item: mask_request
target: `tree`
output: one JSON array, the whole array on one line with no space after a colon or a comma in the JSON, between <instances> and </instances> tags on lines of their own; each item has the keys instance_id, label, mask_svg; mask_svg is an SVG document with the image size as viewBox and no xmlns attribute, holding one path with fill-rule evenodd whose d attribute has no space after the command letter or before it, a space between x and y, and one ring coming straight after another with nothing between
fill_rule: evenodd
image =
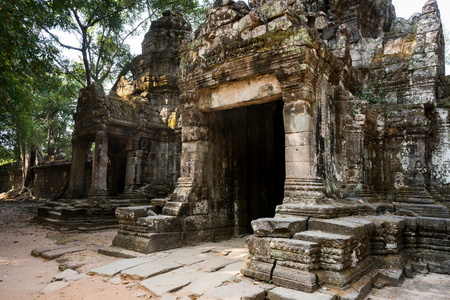
<instances>
[{"instance_id":1,"label":"tree","mask_svg":"<svg viewBox=\"0 0 450 300\"><path fill-rule=\"evenodd\" d=\"M22 165L22 191L29 177L31 150L35 140L35 134L33 120L33 105L38 93L51 89L55 84L52 74L55 70L53 63L53 57L58 51L48 40L43 39L35 25L36 16L40 15L44 11L39 3L24 0L0 2L0 49L0 136L2 144L2 155L8 156L20 154ZM5 138L14 138L5 143Z\"/></svg>"},{"instance_id":2,"label":"tree","mask_svg":"<svg viewBox=\"0 0 450 300\"><path fill-rule=\"evenodd\" d=\"M198 0L181 0L177 1L169 0L111 0L107 1L99 0L86 1L82 0L53 0L49 5L49 15L53 16L54 21L51 27L41 26L62 48L79 51L81 56L84 69L84 79L79 78L79 74L71 72L71 66L66 63L59 62L62 67L79 81L90 85L93 81L98 82L111 81L132 58L129 52L129 46L125 44L127 38L138 33L150 20L161 15L163 11L168 9L184 11L195 22L199 22L205 11L205 6L199 6ZM61 41L54 31L55 28L71 34L77 37L78 44L66 44ZM148 17L142 17L147 8Z\"/></svg>"}]
</instances>

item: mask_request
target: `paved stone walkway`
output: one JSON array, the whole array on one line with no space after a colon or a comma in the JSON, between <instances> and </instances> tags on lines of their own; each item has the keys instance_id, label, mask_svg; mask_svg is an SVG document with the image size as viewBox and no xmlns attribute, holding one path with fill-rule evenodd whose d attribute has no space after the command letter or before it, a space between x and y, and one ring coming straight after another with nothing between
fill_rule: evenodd
<instances>
[{"instance_id":1,"label":"paved stone walkway","mask_svg":"<svg viewBox=\"0 0 450 300\"><path fill-rule=\"evenodd\" d=\"M333 299L333 296L317 292L312 294L294 291L252 280L239 273L248 254L245 238L238 238L227 241L216 243L208 243L191 247L187 247L154 253L145 255L129 251L127 255L137 257L118 260L112 263L91 270L85 274L79 274L75 271L67 270L56 276L53 282L48 285L44 293L49 293L67 286L67 282L81 279L88 275L95 276L102 276L112 284L118 284L123 281L134 280L139 282L139 286L150 293L156 299L172 300L213 299L225 300L248 299L275 299L279 300L290 299L311 299L324 300ZM109 251L115 251L112 247Z\"/></svg>"}]
</instances>

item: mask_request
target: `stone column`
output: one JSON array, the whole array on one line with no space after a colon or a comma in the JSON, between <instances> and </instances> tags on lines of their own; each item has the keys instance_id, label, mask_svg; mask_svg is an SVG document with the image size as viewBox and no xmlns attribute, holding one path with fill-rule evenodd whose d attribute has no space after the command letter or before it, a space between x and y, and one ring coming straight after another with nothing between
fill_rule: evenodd
<instances>
[{"instance_id":1,"label":"stone column","mask_svg":"<svg viewBox=\"0 0 450 300\"><path fill-rule=\"evenodd\" d=\"M202 113L198 111L197 105L184 105L181 116L182 120L182 137L181 166L180 170L181 176L178 180L174 195L175 200L181 202L199 201L202 197L202 189L204 181L204 169L206 161L207 145L207 136L208 128L205 126Z\"/></svg>"},{"instance_id":2,"label":"stone column","mask_svg":"<svg viewBox=\"0 0 450 300\"><path fill-rule=\"evenodd\" d=\"M72 199L82 198L84 195L84 188L85 184L84 179L84 175L86 159L87 154L86 153L88 145L88 141L83 139L72 139L72 145L73 149L71 167L70 179L69 188L67 192L67 198Z\"/></svg>"},{"instance_id":3,"label":"stone column","mask_svg":"<svg viewBox=\"0 0 450 300\"><path fill-rule=\"evenodd\" d=\"M124 194L129 195L133 195L137 184L141 184L140 172L140 168L142 161L142 150L137 150L135 146L138 143L133 139L129 139L127 147L127 158L125 178L125 183Z\"/></svg>"},{"instance_id":4,"label":"stone column","mask_svg":"<svg viewBox=\"0 0 450 300\"><path fill-rule=\"evenodd\" d=\"M323 198L324 185L322 180L317 177L316 141L315 132L314 119L311 113L311 105L309 101L303 100L296 100L285 102L283 114L284 118L286 154L286 174L284 198L283 203L288 204L292 203L308 205L317 203L317 200Z\"/></svg>"},{"instance_id":5,"label":"stone column","mask_svg":"<svg viewBox=\"0 0 450 300\"><path fill-rule=\"evenodd\" d=\"M108 154L108 137L107 133L103 131L99 131L96 136L92 170L92 181L90 190L88 196L88 203L92 205L98 205L101 207L109 207L109 202L107 186L107 176Z\"/></svg>"}]
</instances>

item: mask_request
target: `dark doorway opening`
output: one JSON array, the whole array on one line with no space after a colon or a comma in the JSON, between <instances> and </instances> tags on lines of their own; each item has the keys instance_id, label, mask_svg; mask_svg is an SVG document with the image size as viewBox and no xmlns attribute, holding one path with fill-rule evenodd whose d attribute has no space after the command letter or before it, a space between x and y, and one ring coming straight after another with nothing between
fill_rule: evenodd
<instances>
[{"instance_id":1,"label":"dark doorway opening","mask_svg":"<svg viewBox=\"0 0 450 300\"><path fill-rule=\"evenodd\" d=\"M247 193L247 231L252 232L251 225L251 221L263 217L273 217L274 215L276 206L282 203L284 192L285 170L285 136L283 120L283 101L279 101L248 107L247 132L248 143L247 154L247 184L248 188Z\"/></svg>"},{"instance_id":2,"label":"dark doorway opening","mask_svg":"<svg viewBox=\"0 0 450 300\"><path fill-rule=\"evenodd\" d=\"M252 232L251 221L262 217L273 217L277 205L282 204L284 193L285 169L285 137L283 119L283 100L211 113L210 127L213 132L212 137L211 162L212 170L208 171L210 178L210 184L213 188L212 196L213 218L222 221L226 213L228 226L234 226L236 235ZM224 226L218 220L216 226Z\"/></svg>"},{"instance_id":3,"label":"dark doorway opening","mask_svg":"<svg viewBox=\"0 0 450 300\"><path fill-rule=\"evenodd\" d=\"M126 139L115 138L111 138L109 143L108 152L109 161L108 164L108 192L109 196L116 196L124 192L125 183L126 165L127 160L126 149Z\"/></svg>"}]
</instances>

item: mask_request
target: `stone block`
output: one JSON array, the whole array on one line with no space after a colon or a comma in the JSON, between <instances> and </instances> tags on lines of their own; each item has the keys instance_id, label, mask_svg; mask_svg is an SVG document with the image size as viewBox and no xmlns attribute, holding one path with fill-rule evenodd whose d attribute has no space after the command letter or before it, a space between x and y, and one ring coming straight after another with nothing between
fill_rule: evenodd
<instances>
[{"instance_id":1,"label":"stone block","mask_svg":"<svg viewBox=\"0 0 450 300\"><path fill-rule=\"evenodd\" d=\"M46 294L46 295L54 292L64 288L70 285L68 282L62 281L58 281L48 284L41 292L42 294Z\"/></svg>"},{"instance_id":2,"label":"stone block","mask_svg":"<svg viewBox=\"0 0 450 300\"><path fill-rule=\"evenodd\" d=\"M277 216L273 218L262 218L252 221L251 224L254 231L254 235L257 237L268 237L287 238L291 238L296 232L300 232L306 230L307 222L307 218L301 217L285 217Z\"/></svg>"},{"instance_id":3,"label":"stone block","mask_svg":"<svg viewBox=\"0 0 450 300\"><path fill-rule=\"evenodd\" d=\"M274 284L284 287L292 289L306 292L311 293L315 291L317 286L316 275L312 273L306 271L302 271L286 267L276 265L274 269L272 279Z\"/></svg>"},{"instance_id":4,"label":"stone block","mask_svg":"<svg viewBox=\"0 0 450 300\"><path fill-rule=\"evenodd\" d=\"M294 234L294 239L318 243L317 244L321 247L330 247L342 249L347 247L353 243L353 240L351 236L347 235L334 234L320 231L310 230Z\"/></svg>"},{"instance_id":5,"label":"stone block","mask_svg":"<svg viewBox=\"0 0 450 300\"><path fill-rule=\"evenodd\" d=\"M339 271L321 270L317 270L313 271L317 276L317 280L320 285L328 285L341 288L346 286L353 281L358 280L365 275L370 271L372 267L372 263L370 258L367 258L354 264L349 268L345 270Z\"/></svg>"},{"instance_id":6,"label":"stone block","mask_svg":"<svg viewBox=\"0 0 450 300\"><path fill-rule=\"evenodd\" d=\"M169 232L165 233L151 233L144 237L136 237L135 239L134 246L133 250L143 253L150 253L170 249L177 248L182 246L182 239L181 232Z\"/></svg>"},{"instance_id":7,"label":"stone block","mask_svg":"<svg viewBox=\"0 0 450 300\"><path fill-rule=\"evenodd\" d=\"M311 230L326 232L343 235L349 235L355 238L362 238L365 236L371 235L373 230L373 224L363 224L342 219L319 219L311 218L308 222L308 229Z\"/></svg>"},{"instance_id":8,"label":"stone block","mask_svg":"<svg viewBox=\"0 0 450 300\"><path fill-rule=\"evenodd\" d=\"M411 262L411 265L413 272L422 274L426 274L430 271L428 269L428 265L427 263L417 262Z\"/></svg>"},{"instance_id":9,"label":"stone block","mask_svg":"<svg viewBox=\"0 0 450 300\"><path fill-rule=\"evenodd\" d=\"M263 256L269 258L270 256L270 243L272 239L273 238L265 237L256 237L253 235L247 238L246 241L248 248L249 253L253 255Z\"/></svg>"},{"instance_id":10,"label":"stone block","mask_svg":"<svg viewBox=\"0 0 450 300\"><path fill-rule=\"evenodd\" d=\"M446 223L446 219L437 218L421 217L417 219L417 228L418 232L425 232L442 233L446 235L447 234Z\"/></svg>"},{"instance_id":11,"label":"stone block","mask_svg":"<svg viewBox=\"0 0 450 300\"><path fill-rule=\"evenodd\" d=\"M429 267L430 272L442 274L450 274L450 260L446 260L448 261L438 262L428 262L428 269Z\"/></svg>"},{"instance_id":12,"label":"stone block","mask_svg":"<svg viewBox=\"0 0 450 300\"><path fill-rule=\"evenodd\" d=\"M403 269L378 269L377 271L379 274L378 278L374 285L379 288L381 288L385 286L392 286L397 287L401 286L402 283L404 279L404 274Z\"/></svg>"},{"instance_id":13,"label":"stone block","mask_svg":"<svg viewBox=\"0 0 450 300\"><path fill-rule=\"evenodd\" d=\"M135 225L146 227L147 229L146 231L150 233L171 232L181 232L181 223L179 217L169 216L158 216L150 216L146 217L138 218Z\"/></svg>"},{"instance_id":14,"label":"stone block","mask_svg":"<svg viewBox=\"0 0 450 300\"><path fill-rule=\"evenodd\" d=\"M69 269L67 269L62 272L56 275L52 278L52 281L59 281L63 280L68 277L76 275L78 275L80 274L76 271Z\"/></svg>"},{"instance_id":15,"label":"stone block","mask_svg":"<svg viewBox=\"0 0 450 300\"><path fill-rule=\"evenodd\" d=\"M269 282L271 279L271 273L275 263L275 261L272 262L272 263L260 261L255 258L256 257L250 256L245 261L243 268L241 269L241 273L249 277L266 282Z\"/></svg>"},{"instance_id":16,"label":"stone block","mask_svg":"<svg viewBox=\"0 0 450 300\"><path fill-rule=\"evenodd\" d=\"M148 216L148 210L152 210L153 206L139 206L137 207L118 207L115 212L116 216L119 220L135 221L139 218Z\"/></svg>"},{"instance_id":17,"label":"stone block","mask_svg":"<svg viewBox=\"0 0 450 300\"><path fill-rule=\"evenodd\" d=\"M75 247L71 247L67 248L56 249L44 252L41 255L41 257L47 259L51 260L59 257L65 254L78 252L86 250L86 247L76 246Z\"/></svg>"}]
</instances>

